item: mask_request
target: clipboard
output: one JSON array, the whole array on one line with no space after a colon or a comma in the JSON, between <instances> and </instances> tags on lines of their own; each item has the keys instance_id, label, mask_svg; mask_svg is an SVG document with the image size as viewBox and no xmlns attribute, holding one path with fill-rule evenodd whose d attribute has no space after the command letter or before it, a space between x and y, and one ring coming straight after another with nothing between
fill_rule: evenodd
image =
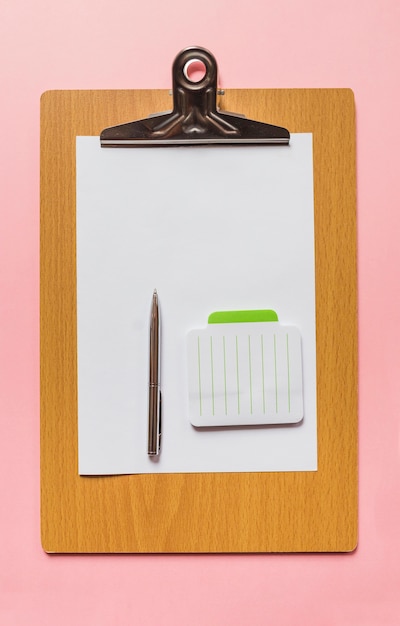
<instances>
[{"instance_id":1,"label":"clipboard","mask_svg":"<svg viewBox=\"0 0 400 626\"><path fill-rule=\"evenodd\" d=\"M104 553L336 552L353 550L357 542L357 316L356 259L355 128L353 93L348 89L228 90L219 99L224 110L242 111L250 118L289 128L291 132L312 132L314 153L318 439L318 472L217 474L159 474L104 477L81 477L77 470L77 407L75 205L75 138L79 135L100 135L104 128L170 108L170 98L167 91L56 91L43 94L41 104L41 521L42 547L48 552L77 553Z\"/></svg>"}]
</instances>

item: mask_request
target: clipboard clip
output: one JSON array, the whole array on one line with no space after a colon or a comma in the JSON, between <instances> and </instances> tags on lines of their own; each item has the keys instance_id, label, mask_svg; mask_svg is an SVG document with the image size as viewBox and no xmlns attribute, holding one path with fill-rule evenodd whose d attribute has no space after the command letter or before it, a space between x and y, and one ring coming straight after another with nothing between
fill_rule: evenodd
<instances>
[{"instance_id":1,"label":"clipboard clip","mask_svg":"<svg viewBox=\"0 0 400 626\"><path fill-rule=\"evenodd\" d=\"M239 114L223 112L217 108L217 65L215 57L206 49L199 47L189 47L180 52L175 59L172 67L173 89L173 111L166 113L154 114L144 119L108 128L101 132L100 141L102 147L136 147L157 146L162 147L188 145L233 144L289 144L290 132L283 128L256 121L250 120ZM200 73L192 74L195 67L200 68Z\"/></svg>"}]
</instances>

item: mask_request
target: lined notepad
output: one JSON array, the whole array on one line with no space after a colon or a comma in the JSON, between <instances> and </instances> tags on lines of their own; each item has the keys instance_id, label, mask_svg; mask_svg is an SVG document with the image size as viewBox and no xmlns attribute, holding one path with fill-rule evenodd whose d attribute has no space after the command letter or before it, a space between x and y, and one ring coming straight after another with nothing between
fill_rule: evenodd
<instances>
[{"instance_id":1,"label":"lined notepad","mask_svg":"<svg viewBox=\"0 0 400 626\"><path fill-rule=\"evenodd\" d=\"M189 406L190 422L196 426L250 425L255 424L285 424L299 422L303 417L303 382L300 332L294 326L284 326L276 322L209 324L207 328L191 331L188 336Z\"/></svg>"}]
</instances>

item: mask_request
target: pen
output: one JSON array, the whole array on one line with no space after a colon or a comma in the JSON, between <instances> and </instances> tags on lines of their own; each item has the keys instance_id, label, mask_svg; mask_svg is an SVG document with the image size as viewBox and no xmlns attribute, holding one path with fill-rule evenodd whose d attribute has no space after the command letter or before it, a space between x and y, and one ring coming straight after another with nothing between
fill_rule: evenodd
<instances>
[{"instance_id":1,"label":"pen","mask_svg":"<svg viewBox=\"0 0 400 626\"><path fill-rule=\"evenodd\" d=\"M157 291L154 290L152 301L150 321L150 343L149 376L149 399L148 422L148 456L156 456L160 453L161 433L161 401L160 378L160 317Z\"/></svg>"}]
</instances>

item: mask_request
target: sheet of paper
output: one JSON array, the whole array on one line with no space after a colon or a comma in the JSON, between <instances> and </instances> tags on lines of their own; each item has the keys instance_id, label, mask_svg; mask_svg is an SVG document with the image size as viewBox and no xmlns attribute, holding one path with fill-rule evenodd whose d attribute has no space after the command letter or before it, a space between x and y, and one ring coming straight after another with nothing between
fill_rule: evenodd
<instances>
[{"instance_id":1,"label":"sheet of paper","mask_svg":"<svg viewBox=\"0 0 400 626\"><path fill-rule=\"evenodd\" d=\"M190 331L188 338L188 370L189 414L191 423L197 427L212 426L271 424L287 424L299 422L303 417L303 395L301 337L298 329L292 326L282 326L278 321L265 323L245 323L209 324L206 328Z\"/></svg>"},{"instance_id":2,"label":"sheet of paper","mask_svg":"<svg viewBox=\"0 0 400 626\"><path fill-rule=\"evenodd\" d=\"M101 149L98 137L77 137L77 261L79 474L115 474L161 472L306 471L317 470L314 231L312 140L311 134L292 135L290 146L242 147L201 147L157 149ZM195 428L189 421L188 392L187 334L191 329L204 327L209 313L216 310L263 309L276 309L281 323L296 326L302 337L304 392L304 419L296 425L219 428ZM150 304L154 287L159 295L162 324L162 355L161 364L163 407L162 453L155 461L147 456L147 437Z\"/></svg>"}]
</instances>

